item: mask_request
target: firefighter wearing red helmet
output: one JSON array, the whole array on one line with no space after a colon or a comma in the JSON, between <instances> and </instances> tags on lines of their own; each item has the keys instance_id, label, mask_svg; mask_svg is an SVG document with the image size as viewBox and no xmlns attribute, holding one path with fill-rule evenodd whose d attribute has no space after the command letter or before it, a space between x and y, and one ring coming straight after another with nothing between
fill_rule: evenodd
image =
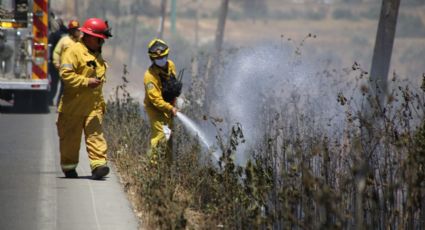
<instances>
[{"instance_id":1,"label":"firefighter wearing red helmet","mask_svg":"<svg viewBox=\"0 0 425 230\"><path fill-rule=\"evenodd\" d=\"M112 36L108 25L107 22L102 20L103 19L95 18L91 18L87 20L86 20L82 27L80 29L83 33L89 35L100 38L105 39Z\"/></svg>"},{"instance_id":2,"label":"firefighter wearing red helmet","mask_svg":"<svg viewBox=\"0 0 425 230\"><path fill-rule=\"evenodd\" d=\"M78 29L83 33L81 40L77 42L66 50L61 59L60 75L64 84L64 91L59 104L57 125L60 142L61 164L62 170L67 178L73 178L78 177L76 169L78 162L80 145L82 134L84 131L86 145L93 179L100 179L106 176L109 172L109 168L107 165L107 144L103 134L102 125L103 115L105 111L105 102L103 97L102 88L106 78L107 65L101 54L101 49L104 43L104 40L112 36L107 23L101 19L97 18L90 18L85 21L83 26Z\"/></svg>"}]
</instances>

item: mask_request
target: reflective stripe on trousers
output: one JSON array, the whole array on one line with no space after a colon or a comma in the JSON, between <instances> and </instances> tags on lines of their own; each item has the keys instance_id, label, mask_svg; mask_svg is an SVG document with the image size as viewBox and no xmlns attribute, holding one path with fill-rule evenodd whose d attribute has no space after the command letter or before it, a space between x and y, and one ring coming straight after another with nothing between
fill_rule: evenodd
<instances>
[{"instance_id":1,"label":"reflective stripe on trousers","mask_svg":"<svg viewBox=\"0 0 425 230\"><path fill-rule=\"evenodd\" d=\"M61 164L62 171L64 172L76 169L76 168L78 164Z\"/></svg>"}]
</instances>

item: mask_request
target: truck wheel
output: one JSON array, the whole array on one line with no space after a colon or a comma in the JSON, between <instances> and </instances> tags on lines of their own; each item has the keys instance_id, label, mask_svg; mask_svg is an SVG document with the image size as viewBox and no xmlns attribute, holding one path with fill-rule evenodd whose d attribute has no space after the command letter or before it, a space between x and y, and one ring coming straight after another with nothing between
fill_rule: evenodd
<instances>
[{"instance_id":1,"label":"truck wheel","mask_svg":"<svg viewBox=\"0 0 425 230\"><path fill-rule=\"evenodd\" d=\"M14 112L23 113L48 113L49 111L47 96L47 92L43 91L27 91L23 90L25 91L15 91L14 96L14 105L13 110Z\"/></svg>"},{"instance_id":2,"label":"truck wheel","mask_svg":"<svg viewBox=\"0 0 425 230\"><path fill-rule=\"evenodd\" d=\"M32 101L31 108L32 106L32 111L38 113L47 113L49 112L48 101L48 93L45 91L36 91L32 92Z\"/></svg>"},{"instance_id":3,"label":"truck wheel","mask_svg":"<svg viewBox=\"0 0 425 230\"><path fill-rule=\"evenodd\" d=\"M14 112L21 113L30 112L31 101L30 92L26 91L22 91L20 90L14 92L14 103L12 111Z\"/></svg>"}]
</instances>

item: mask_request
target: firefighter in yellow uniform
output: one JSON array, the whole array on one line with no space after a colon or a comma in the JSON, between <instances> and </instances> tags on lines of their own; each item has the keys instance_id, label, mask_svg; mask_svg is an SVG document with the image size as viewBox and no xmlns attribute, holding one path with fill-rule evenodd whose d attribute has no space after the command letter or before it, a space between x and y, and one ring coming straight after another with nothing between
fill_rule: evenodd
<instances>
[{"instance_id":1,"label":"firefighter in yellow uniform","mask_svg":"<svg viewBox=\"0 0 425 230\"><path fill-rule=\"evenodd\" d=\"M79 152L82 134L84 132L86 146L92 172L92 179L101 179L109 173L109 168L107 165L107 145L103 134L102 127L103 114L105 111L105 104L102 91L107 65L101 54L101 50L104 40L112 36L109 28L106 22L97 18L88 18L80 29L83 34L82 40L71 46L62 57L60 71L60 75L64 84L64 92L59 104L57 125L60 144L61 162L61 168L67 178L74 178L78 177L76 170L79 158Z\"/></svg>"},{"instance_id":2,"label":"firefighter in yellow uniform","mask_svg":"<svg viewBox=\"0 0 425 230\"><path fill-rule=\"evenodd\" d=\"M68 34L62 37L54 48L53 55L53 62L56 68L59 69L60 67L61 57L67 48L79 41L81 33L78 29L80 25L79 26L79 22L75 20L71 20L68 25Z\"/></svg>"},{"instance_id":3,"label":"firefighter in yellow uniform","mask_svg":"<svg viewBox=\"0 0 425 230\"><path fill-rule=\"evenodd\" d=\"M61 62L61 58L62 56L68 48L80 40L80 36L81 34L78 28L80 26L79 22L75 20L71 20L68 24L68 28L67 30L68 34L60 38L60 39L57 44L54 48L53 55L53 64L56 69L59 70ZM53 92L51 93L53 93L52 97L56 96L56 91L59 79L54 79L52 76L52 80L51 84ZM58 99L58 102L63 92L63 82L61 82ZM52 103L53 105L53 100Z\"/></svg>"},{"instance_id":4,"label":"firefighter in yellow uniform","mask_svg":"<svg viewBox=\"0 0 425 230\"><path fill-rule=\"evenodd\" d=\"M145 73L144 78L145 95L144 106L150 122L151 128L151 141L150 139L151 148L148 154L152 161L155 162L158 154L155 150L160 143L168 141L168 148L171 149L171 141L167 140L163 129L172 129L173 123L172 117L176 115L178 110L175 106L175 101L181 90L181 84L177 84L177 88L174 92L166 91L167 85L170 86L170 83L176 82L176 72L174 63L170 60L168 60L169 49L167 44L163 41L159 39L153 39L148 46L148 54L152 62L152 64ZM169 160L172 160L171 151L166 151L167 156L165 157Z\"/></svg>"}]
</instances>

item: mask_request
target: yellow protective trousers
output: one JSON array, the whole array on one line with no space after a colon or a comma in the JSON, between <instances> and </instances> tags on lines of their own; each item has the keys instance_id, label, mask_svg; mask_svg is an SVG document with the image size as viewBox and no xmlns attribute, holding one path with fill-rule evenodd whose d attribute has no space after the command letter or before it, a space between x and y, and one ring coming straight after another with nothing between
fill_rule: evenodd
<instances>
[{"instance_id":1,"label":"yellow protective trousers","mask_svg":"<svg viewBox=\"0 0 425 230\"><path fill-rule=\"evenodd\" d=\"M86 147L90 163L91 170L93 170L99 166L107 164L107 145L103 133L102 125L103 115L100 111L99 113L92 113L88 116L72 115L64 113L59 113L57 124L59 138L61 162L62 171L68 171L76 168L79 160L79 154L82 132L84 132Z\"/></svg>"},{"instance_id":2,"label":"yellow protective trousers","mask_svg":"<svg viewBox=\"0 0 425 230\"><path fill-rule=\"evenodd\" d=\"M167 125L171 129L173 129L173 121L171 115L148 106L145 106L145 110L148 116L150 122L151 130L151 141L150 139L151 148L148 152L149 157L153 158L157 158L156 154L157 154L156 148L157 148L159 144L167 141L165 135L163 131L163 125ZM172 146L172 142L170 138L167 143L166 159L170 161L172 160L172 152L171 150Z\"/></svg>"}]
</instances>

